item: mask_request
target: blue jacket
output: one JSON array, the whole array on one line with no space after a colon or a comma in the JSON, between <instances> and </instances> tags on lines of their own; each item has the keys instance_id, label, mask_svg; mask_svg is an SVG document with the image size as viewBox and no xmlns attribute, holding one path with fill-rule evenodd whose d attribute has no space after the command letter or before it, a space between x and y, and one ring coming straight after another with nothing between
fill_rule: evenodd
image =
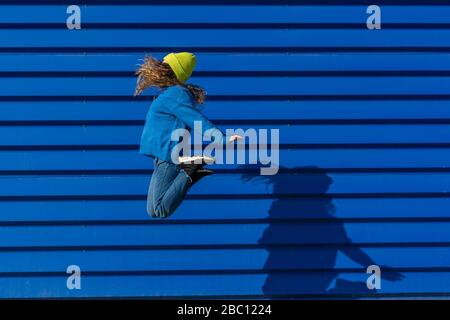
<instances>
[{"instance_id":1,"label":"blue jacket","mask_svg":"<svg viewBox=\"0 0 450 320\"><path fill-rule=\"evenodd\" d=\"M177 85L166 88L152 103L147 114L144 128L142 133L139 152L154 157L171 162L171 154L173 147L177 145L179 141L171 141L172 132L177 129L186 129L190 130L193 126L195 121L202 121L202 130L205 131L209 129L213 129L214 134L218 133L223 134L215 125L208 120L194 104L193 98L188 89L182 86Z\"/></svg>"}]
</instances>

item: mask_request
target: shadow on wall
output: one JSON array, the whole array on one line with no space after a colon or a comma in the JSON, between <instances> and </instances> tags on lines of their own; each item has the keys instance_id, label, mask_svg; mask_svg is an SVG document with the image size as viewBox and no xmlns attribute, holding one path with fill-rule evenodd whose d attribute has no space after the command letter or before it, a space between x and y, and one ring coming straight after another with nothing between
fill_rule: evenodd
<instances>
[{"instance_id":1,"label":"shadow on wall","mask_svg":"<svg viewBox=\"0 0 450 320\"><path fill-rule=\"evenodd\" d=\"M360 248L354 245L346 232L343 222L334 215L337 209L333 204L331 198L323 197L333 181L322 169L314 166L288 168L292 172L309 172L307 173L279 174L272 176L262 176L255 174L242 174L241 179L246 182L272 184L274 194L296 194L308 192L315 197L301 198L279 198L274 200L269 210L269 225L258 242L266 247L268 251L268 257L263 269L268 275L263 287L263 293L267 296L279 295L320 294L373 294L375 290L369 290L365 281L351 281L338 277L346 272L336 269L336 260L339 251L361 266L355 272L364 272L364 280L369 276L365 272L366 268L377 263ZM380 266L382 273L382 279L393 281L401 280L403 275L386 266ZM284 246L269 246L278 243L309 244L317 243L326 244L340 244L327 246L300 246L294 247ZM295 219L322 219L327 221L306 221L282 223L277 221L282 218ZM256 167L245 165L239 168L244 171ZM280 171L287 168L280 167Z\"/></svg>"}]
</instances>

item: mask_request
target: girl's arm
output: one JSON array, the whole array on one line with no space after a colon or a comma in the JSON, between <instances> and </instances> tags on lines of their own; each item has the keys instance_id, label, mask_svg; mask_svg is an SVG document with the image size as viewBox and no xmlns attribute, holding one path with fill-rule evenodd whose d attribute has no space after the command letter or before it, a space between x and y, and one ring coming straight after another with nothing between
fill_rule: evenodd
<instances>
[{"instance_id":1,"label":"girl's arm","mask_svg":"<svg viewBox=\"0 0 450 320\"><path fill-rule=\"evenodd\" d=\"M208 119L203 114L199 109L194 106L190 97L188 93L183 89L179 87L172 87L172 90L176 90L175 95L167 97L171 100L172 113L185 123L189 128L194 129L194 121L202 121L202 130L205 131L211 129L208 133L207 138L215 137L219 136L222 137L220 143L226 143L244 139L239 135L231 135L226 141L226 135Z\"/></svg>"}]
</instances>

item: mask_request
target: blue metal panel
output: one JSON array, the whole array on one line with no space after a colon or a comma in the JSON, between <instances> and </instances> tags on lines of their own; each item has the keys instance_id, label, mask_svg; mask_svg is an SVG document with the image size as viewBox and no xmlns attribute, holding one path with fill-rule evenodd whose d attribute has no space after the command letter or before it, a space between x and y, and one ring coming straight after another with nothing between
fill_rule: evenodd
<instances>
[{"instance_id":1,"label":"blue metal panel","mask_svg":"<svg viewBox=\"0 0 450 320\"><path fill-rule=\"evenodd\" d=\"M329 72L343 71L348 75L350 71L374 71L394 74L399 71L404 71L412 74L419 71L450 71L450 55L446 53L413 53L406 55L402 53L391 52L387 53L337 53L330 55L311 53L286 53L282 52L270 53L221 53L201 52L197 54L198 60L194 75L201 76L208 74L220 74L236 72L257 72L264 75L271 75L275 72L279 74L287 74L316 71ZM143 56L142 52L136 53L117 53L108 55L96 53L81 54L77 53L68 55L58 54L47 54L28 52L19 55L6 53L0 56L1 62L0 71L5 72L9 71L22 72L45 72L46 76L63 72L88 72L92 75L108 72L121 72L125 75L130 75L142 60ZM151 54L160 59L164 56L164 53L155 52Z\"/></svg>"},{"instance_id":2,"label":"blue metal panel","mask_svg":"<svg viewBox=\"0 0 450 320\"><path fill-rule=\"evenodd\" d=\"M134 24L141 23L157 24L180 23L223 23L227 24L272 23L352 23L361 24L365 16L366 7L361 5L357 6L348 6L330 5L325 7L314 5L303 6L257 5L180 5L174 10L172 5L161 5L143 6L132 5L110 6L88 5L82 6L83 12L83 22L88 23L104 23L125 24L130 23ZM448 23L450 19L450 9L446 6L425 6L409 5L397 6L394 5L383 7L383 22L388 23ZM10 5L5 5L1 7L3 13L0 19L0 23L61 23L61 12L65 11L67 7L54 5L42 6L30 5L25 7Z\"/></svg>"},{"instance_id":3,"label":"blue metal panel","mask_svg":"<svg viewBox=\"0 0 450 320\"><path fill-rule=\"evenodd\" d=\"M371 170L380 172L392 170L423 170L446 171L450 166L450 148L427 148L425 153L422 148L342 148L322 147L324 148L308 148L282 149L278 152L283 166L290 168L298 166L306 168L313 163L319 168L337 171ZM110 171L134 173L149 172L153 167L153 162L137 153L137 148L129 150L35 150L28 151L14 150L2 150L2 161L0 165L0 171L6 174L16 171L38 174L44 171L55 172L68 171L65 173L99 172ZM239 164L215 164L215 170L232 170L239 169Z\"/></svg>"},{"instance_id":4,"label":"blue metal panel","mask_svg":"<svg viewBox=\"0 0 450 320\"><path fill-rule=\"evenodd\" d=\"M275 199L238 199L229 197L225 199L215 198L193 198L189 196L181 205L178 212L170 220L164 221L164 224L180 221L184 222L221 221L235 223L239 221L256 221L293 219L297 221L326 220L334 219L345 220L383 219L387 222L397 219L409 219L438 221L450 218L448 208L450 201L447 197L435 197L424 194L412 198L406 196L374 197L366 197L357 195L342 197L334 196L332 203L337 208L333 216L316 214L329 202L325 200L305 197L294 199L282 199L287 208L297 206L302 209L300 216L296 210L285 210L278 212L276 217L271 216L270 208L274 203ZM70 199L50 198L24 201L16 199L0 202L2 225L47 224L60 224L64 222L68 224L97 223L113 224L117 222L158 223L150 220L142 213L146 201L141 197L137 199L129 199L122 196L111 199ZM204 212L211 208L215 208L214 216L205 218ZM253 210L247 210L251 206Z\"/></svg>"},{"instance_id":5,"label":"blue metal panel","mask_svg":"<svg viewBox=\"0 0 450 320\"><path fill-rule=\"evenodd\" d=\"M267 120L294 123L313 124L319 122L331 124L338 122L344 122L373 123L377 121L404 123L429 123L435 121L443 123L449 122L450 116L450 101L445 99L433 100L402 100L396 99L370 100L366 97L358 100L331 100L327 99L309 100L290 100L290 96L284 99L256 100L250 100L245 97L237 98L232 102L225 100L210 100L205 103L206 107L202 111L211 119L218 123L231 122L240 123L253 122L267 122ZM108 101L91 100L79 101L54 101L50 100L42 101L4 101L0 110L1 121L32 124L38 121L45 121L59 123L76 123L105 124L109 121L132 121L137 124L143 124L149 101L145 100L137 101L119 101L112 99L104 99ZM275 107L277 112L272 112Z\"/></svg>"},{"instance_id":6,"label":"blue metal panel","mask_svg":"<svg viewBox=\"0 0 450 320\"><path fill-rule=\"evenodd\" d=\"M286 124L252 125L231 124L217 126L224 130L228 128L240 128L245 129L252 128L256 130L263 129L280 129L280 144L288 146L295 145L323 146L330 144L383 144L446 143L450 143L450 124L334 124L316 124L310 125L296 124L292 125ZM67 125L54 125L0 126L0 147L23 146L105 146L131 146L136 149L138 144L142 125Z\"/></svg>"},{"instance_id":7,"label":"blue metal panel","mask_svg":"<svg viewBox=\"0 0 450 320\"><path fill-rule=\"evenodd\" d=\"M344 195L351 194L364 195L390 193L398 194L417 193L447 195L450 181L450 173L419 172L403 173L329 173L325 179L322 173L303 173L299 175L288 173L280 173L270 179L269 186L261 183L250 183L243 181L241 174L229 172L213 176L206 180L200 186L195 185L191 190L191 195L213 196L252 195L261 196L280 195L320 195L333 194ZM149 180L146 174L121 174L114 175L99 174L93 175L28 175L23 177L13 176L7 176L2 179L3 184L0 190L4 196L92 196L122 195L126 196L137 195L146 196L146 186ZM322 179L323 184L316 187L309 186L308 182L317 183ZM296 171L301 171L301 167L296 167ZM47 188L42 188L43 184ZM233 184L233 188L228 187Z\"/></svg>"},{"instance_id":8,"label":"blue metal panel","mask_svg":"<svg viewBox=\"0 0 450 320\"><path fill-rule=\"evenodd\" d=\"M382 5L382 30L366 30L366 5L307 5L272 2L265 6L249 1L216 4L203 1L176 1L129 3L88 1L82 7L82 30L66 30L66 7L50 1L25 5L0 4L0 262L0 297L270 297L363 297L450 296L450 169L450 5L417 5L414 0L404 5ZM222 128L280 129L280 174L260 179L254 167L216 164L217 173L194 186L174 216L165 220L149 219L145 207L146 191L153 167L151 160L137 153L140 131L154 91L150 90L141 98L133 98L134 70L146 53L160 58L171 50L192 50L198 55L198 66L191 81L206 88L209 98L203 112ZM366 267L372 263L382 266L382 289L368 290ZM82 290L68 290L66 267L79 264L82 272Z\"/></svg>"},{"instance_id":9,"label":"blue metal panel","mask_svg":"<svg viewBox=\"0 0 450 320\"><path fill-rule=\"evenodd\" d=\"M275 96L279 97L294 96L330 96L337 95L346 97L350 95L355 96L382 95L447 95L450 84L450 76L429 76L425 77L415 76L376 76L372 77L350 76L316 76L310 77L306 76L240 77L236 76L226 77L193 77L192 80L202 86L208 85L209 89L208 93L212 96L221 96L225 95L241 97L246 96ZM20 95L25 96L107 96L111 97L124 96L130 96L136 80L131 77L90 77L86 78L80 77L21 77L8 78L0 78L0 97L7 97Z\"/></svg>"},{"instance_id":10,"label":"blue metal panel","mask_svg":"<svg viewBox=\"0 0 450 320\"><path fill-rule=\"evenodd\" d=\"M263 51L273 49L281 50L289 47L298 50L306 48L328 48L332 47L343 48L362 47L367 48L386 47L395 48L423 46L433 48L450 48L450 30L444 29L403 29L399 30L393 29L372 31L365 29L363 24L360 29L285 29L273 28L251 29L242 28L230 29L188 29L184 28L176 29L169 28L153 29L126 29L120 30L110 29L82 29L78 31L59 29L38 29L26 30L20 29L0 30L0 48L11 48L29 50L35 47L96 49L108 47L121 48L134 48L135 52L142 48L151 49L152 47L163 48L198 48L205 52L211 47L218 51L226 48L236 50L247 48L256 51L259 47Z\"/></svg>"}]
</instances>

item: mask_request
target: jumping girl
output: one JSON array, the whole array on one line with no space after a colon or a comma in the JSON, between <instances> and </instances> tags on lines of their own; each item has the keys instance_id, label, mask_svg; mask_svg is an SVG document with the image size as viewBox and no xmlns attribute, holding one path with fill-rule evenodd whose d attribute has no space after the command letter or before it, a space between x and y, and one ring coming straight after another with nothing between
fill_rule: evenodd
<instances>
[{"instance_id":1,"label":"jumping girl","mask_svg":"<svg viewBox=\"0 0 450 320\"><path fill-rule=\"evenodd\" d=\"M202 121L202 127L206 130L210 129L222 135L224 134L198 110L197 106L205 101L205 92L201 87L184 83L189 79L196 64L196 58L194 54L186 52L167 54L162 62L152 57L146 57L143 64L136 70L137 80L135 96L141 94L146 88L155 87L161 91L152 103L146 117L145 125L141 136L140 153L152 157L154 164L154 170L149 186L147 200L147 211L150 216L156 218L168 218L182 202L186 193L191 186L205 176L212 174L212 171L203 168L204 164L214 162L214 159L206 157L181 157L176 164L171 158L172 150L179 142L170 140L173 131L179 129L193 130L195 121ZM234 135L229 138L228 143L242 138L242 136Z\"/></svg>"}]
</instances>

